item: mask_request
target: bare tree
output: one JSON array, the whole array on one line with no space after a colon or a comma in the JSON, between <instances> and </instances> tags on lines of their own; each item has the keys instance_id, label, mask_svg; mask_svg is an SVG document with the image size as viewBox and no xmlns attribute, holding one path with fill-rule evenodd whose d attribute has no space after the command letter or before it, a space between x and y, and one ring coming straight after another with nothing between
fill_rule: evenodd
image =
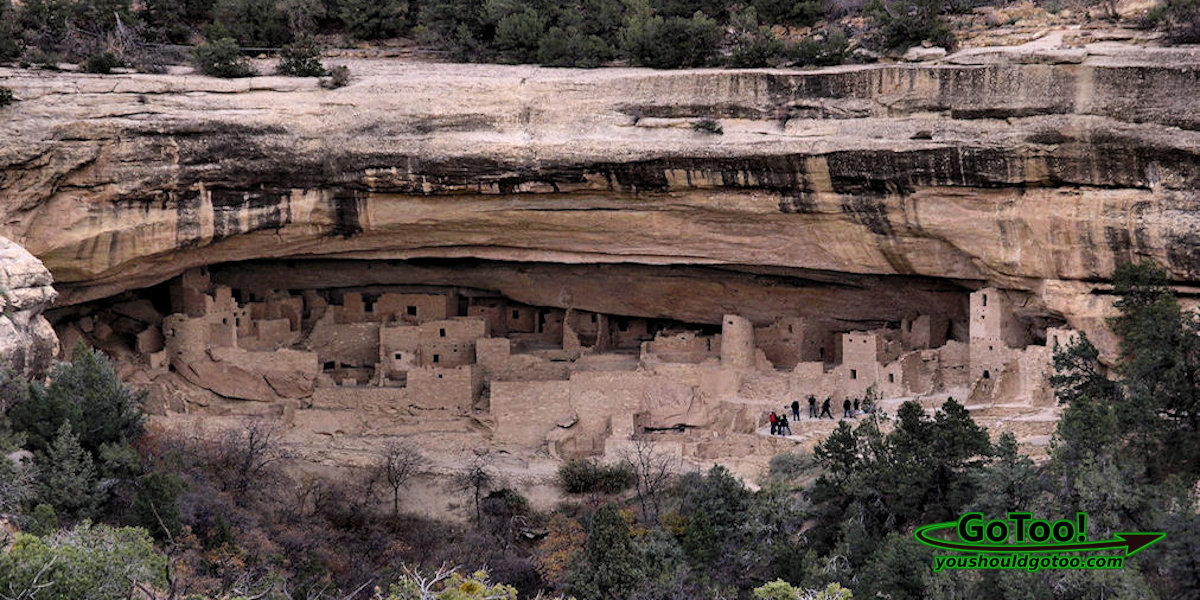
<instances>
[{"instance_id":1,"label":"bare tree","mask_svg":"<svg viewBox=\"0 0 1200 600\"><path fill-rule=\"evenodd\" d=\"M634 473L637 496L644 516L649 520L657 522L661 508L661 497L679 468L679 459L675 455L655 447L653 442L643 439L633 440L633 446L623 452L623 458L631 467Z\"/></svg>"},{"instance_id":2,"label":"bare tree","mask_svg":"<svg viewBox=\"0 0 1200 600\"><path fill-rule=\"evenodd\" d=\"M400 440L394 440L387 443L381 450L378 464L376 468L379 475L391 488L393 493L393 515L397 515L399 511L399 503L400 489L426 465L427 460L417 449L410 444Z\"/></svg>"},{"instance_id":3,"label":"bare tree","mask_svg":"<svg viewBox=\"0 0 1200 600\"><path fill-rule=\"evenodd\" d=\"M222 490L231 492L239 504L250 489L262 489L265 484L272 483L278 474L275 468L277 463L289 457L281 442L282 430L279 422L260 417L248 417L243 427L228 429L221 434L208 452L209 465Z\"/></svg>"},{"instance_id":4,"label":"bare tree","mask_svg":"<svg viewBox=\"0 0 1200 600\"><path fill-rule=\"evenodd\" d=\"M481 501L484 495L497 484L497 477L494 472L489 458L485 455L475 455L455 479L451 483L451 487L457 491L468 492L472 494L475 514L475 520L477 524L481 519Z\"/></svg>"}]
</instances>

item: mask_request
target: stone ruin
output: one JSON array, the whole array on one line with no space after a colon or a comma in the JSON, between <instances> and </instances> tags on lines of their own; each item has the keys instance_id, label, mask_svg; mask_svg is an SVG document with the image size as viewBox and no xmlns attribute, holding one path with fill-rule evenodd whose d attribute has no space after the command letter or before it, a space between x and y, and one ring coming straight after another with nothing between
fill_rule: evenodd
<instances>
[{"instance_id":1,"label":"stone ruin","mask_svg":"<svg viewBox=\"0 0 1200 600\"><path fill-rule=\"evenodd\" d=\"M838 416L843 398L881 397L884 408L915 398L931 409L955 396L995 430L1013 430L1034 454L1047 443L1055 421L1053 395L1046 381L1054 345L1069 343L1075 332L1049 326L1044 343L1034 343L1029 328L1015 317L1005 292L990 287L970 293L965 340L952 339L956 324L943 315L910 314L897 325L839 331L813 319L784 315L764 324L730 313L716 326L524 304L471 288L404 286L294 290L237 288L215 281L207 268L196 268L165 284L160 298L127 300L59 324L64 345L82 337L122 359L128 373L151 389L154 411L170 419L186 413L196 419L246 413L275 414L316 449L325 436L361 453L377 435L412 434L451 453L480 447L535 461L587 457L618 459L640 439L695 466L719 462L750 475L777 452L817 443L836 423L801 418L788 438L765 435L766 414L810 395L832 399Z\"/></svg>"}]
</instances>

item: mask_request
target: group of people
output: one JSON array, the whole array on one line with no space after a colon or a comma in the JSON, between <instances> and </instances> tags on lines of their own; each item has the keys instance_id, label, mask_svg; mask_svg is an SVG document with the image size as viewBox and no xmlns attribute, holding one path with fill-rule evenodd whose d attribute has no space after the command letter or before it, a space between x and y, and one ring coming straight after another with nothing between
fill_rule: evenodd
<instances>
[{"instance_id":1,"label":"group of people","mask_svg":"<svg viewBox=\"0 0 1200 600\"><path fill-rule=\"evenodd\" d=\"M782 413L770 412L768 418L771 430L771 435L793 435L787 416L789 406L784 406ZM834 420L831 410L832 397L827 396L821 405L819 414L817 408L817 398L813 395L808 395L809 418L822 418L827 417ZM864 401L860 410L860 399L844 398L843 403L843 418L856 418L857 415L870 411L866 401ZM800 400L793 400L790 407L793 420L800 420Z\"/></svg>"}]
</instances>

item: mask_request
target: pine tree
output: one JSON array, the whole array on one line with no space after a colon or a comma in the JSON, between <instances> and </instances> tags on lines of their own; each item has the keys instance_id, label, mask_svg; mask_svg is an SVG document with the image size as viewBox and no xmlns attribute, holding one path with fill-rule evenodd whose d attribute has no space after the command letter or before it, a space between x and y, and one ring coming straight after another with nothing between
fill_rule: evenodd
<instances>
[{"instance_id":1,"label":"pine tree","mask_svg":"<svg viewBox=\"0 0 1200 600\"><path fill-rule=\"evenodd\" d=\"M573 567L570 584L571 592L582 600L605 600L631 597L645 582L646 576L641 567L642 558L634 547L629 524L614 505L610 504L599 509L595 515L582 555Z\"/></svg>"},{"instance_id":2,"label":"pine tree","mask_svg":"<svg viewBox=\"0 0 1200 600\"><path fill-rule=\"evenodd\" d=\"M100 495L97 485L97 473L90 454L82 447L69 422L63 422L49 448L39 459L38 465L37 490L38 500L53 507L60 516L76 519L91 516L98 504Z\"/></svg>"}]
</instances>

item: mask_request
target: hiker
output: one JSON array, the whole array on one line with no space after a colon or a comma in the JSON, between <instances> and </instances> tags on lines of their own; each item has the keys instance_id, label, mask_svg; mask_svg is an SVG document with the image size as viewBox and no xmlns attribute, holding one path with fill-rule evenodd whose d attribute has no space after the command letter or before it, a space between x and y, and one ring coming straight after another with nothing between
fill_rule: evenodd
<instances>
[{"instance_id":1,"label":"hiker","mask_svg":"<svg viewBox=\"0 0 1200 600\"><path fill-rule=\"evenodd\" d=\"M793 416L793 420L799 420L800 416L800 405L799 401L794 399L791 405L792 412Z\"/></svg>"},{"instance_id":2,"label":"hiker","mask_svg":"<svg viewBox=\"0 0 1200 600\"><path fill-rule=\"evenodd\" d=\"M792 432L790 426L786 417L786 410L784 415L780 415L778 429L779 435L783 436L785 435L784 431L786 430L786 435L792 435Z\"/></svg>"},{"instance_id":3,"label":"hiker","mask_svg":"<svg viewBox=\"0 0 1200 600\"><path fill-rule=\"evenodd\" d=\"M809 418L818 418L818 414L816 404L816 400L815 396L810 394L808 398L809 414Z\"/></svg>"},{"instance_id":4,"label":"hiker","mask_svg":"<svg viewBox=\"0 0 1200 600\"><path fill-rule=\"evenodd\" d=\"M769 414L770 430L770 434L774 436L777 432L778 424L778 418L774 410Z\"/></svg>"},{"instance_id":5,"label":"hiker","mask_svg":"<svg viewBox=\"0 0 1200 600\"><path fill-rule=\"evenodd\" d=\"M853 405L853 415L858 416L856 415L864 414L860 410L859 399L855 397Z\"/></svg>"},{"instance_id":6,"label":"hiker","mask_svg":"<svg viewBox=\"0 0 1200 600\"><path fill-rule=\"evenodd\" d=\"M844 413L843 418L853 418L851 411L852 404L850 398L846 397L843 402L843 411Z\"/></svg>"},{"instance_id":7,"label":"hiker","mask_svg":"<svg viewBox=\"0 0 1200 600\"><path fill-rule=\"evenodd\" d=\"M830 410L831 406L831 397L827 396L822 405L822 411L819 418L823 418L827 414L831 420L834 418Z\"/></svg>"}]
</instances>

